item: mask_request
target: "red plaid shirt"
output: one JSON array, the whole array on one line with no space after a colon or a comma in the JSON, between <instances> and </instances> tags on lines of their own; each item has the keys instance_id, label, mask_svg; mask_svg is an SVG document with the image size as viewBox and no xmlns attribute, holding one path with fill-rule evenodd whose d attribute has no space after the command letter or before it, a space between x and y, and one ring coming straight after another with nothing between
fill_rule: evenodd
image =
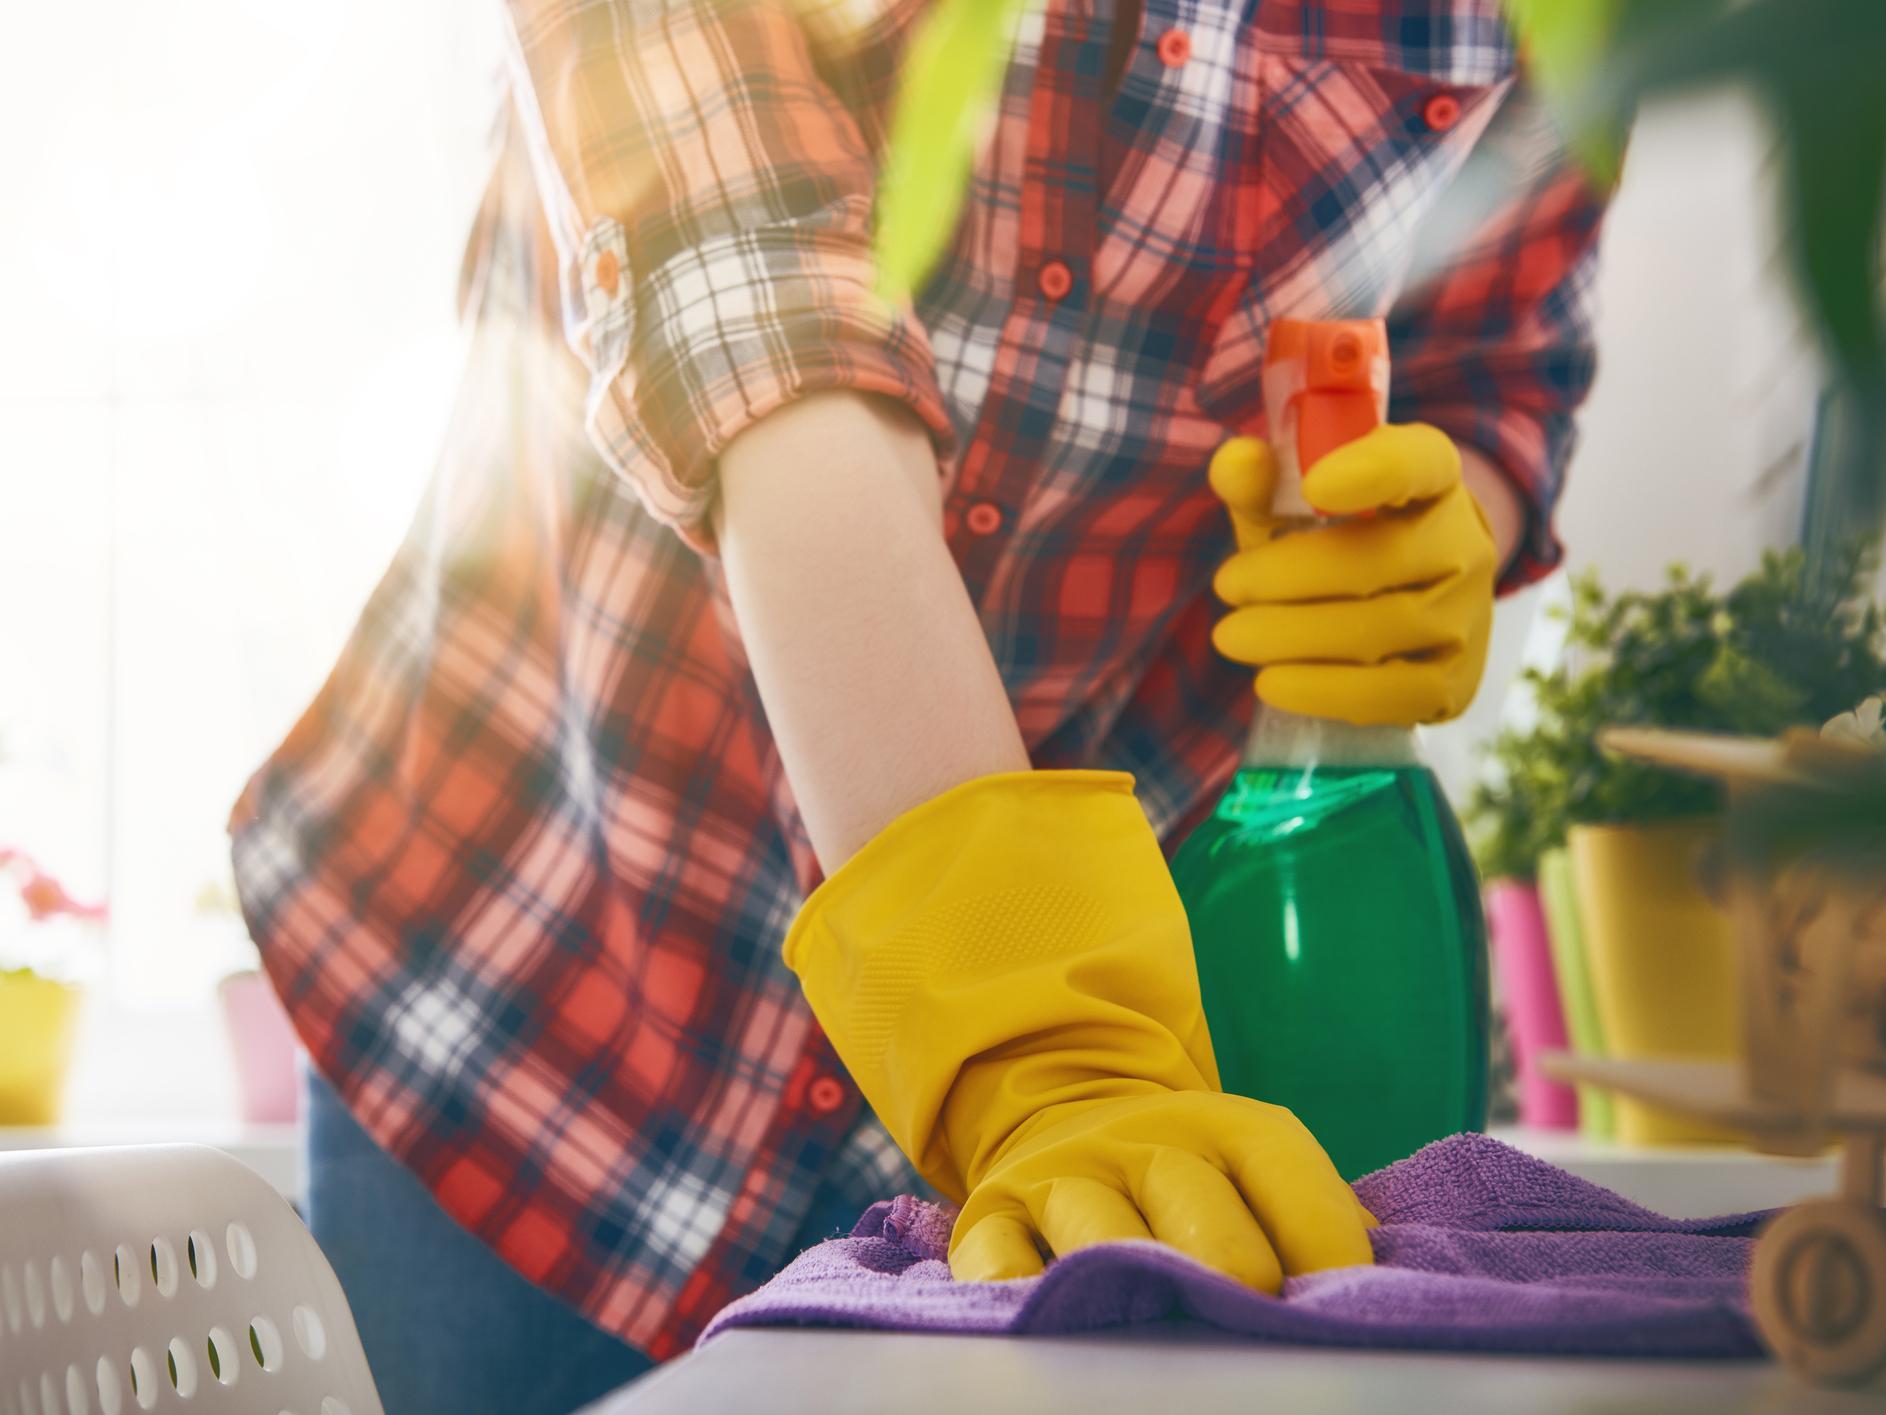
<instances>
[{"instance_id":1,"label":"red plaid shirt","mask_svg":"<svg viewBox=\"0 0 1886 1415\"><path fill-rule=\"evenodd\" d=\"M815 388L865 389L902 401L933 430L946 476L947 532L1037 765L1125 768L1161 831L1174 832L1228 778L1249 711L1248 677L1209 650L1209 578L1230 544L1203 469L1229 431L1258 428L1261 340L1275 316L1389 316L1397 418L1429 420L1487 454L1523 494L1533 517L1509 583L1539 575L1558 558L1548 520L1592 362L1585 302L1600 207L1515 86L1513 47L1491 0L1148 0L1116 88L1105 89L1111 0L1048 0L1024 19L998 117L949 257L911 312L875 297L868 228L888 89L922 0L853 5L785 0L514 0L509 134L465 266L475 339L463 397L426 503L325 688L237 805L234 852L248 920L305 1042L374 1136L516 1269L658 1357L681 1349L716 1309L779 1264L813 1193L841 1159L888 1151L778 957L778 941L816 875L704 536L718 450L756 417ZM894 1188L909 1171L878 1163L875 1183Z\"/></svg>"}]
</instances>

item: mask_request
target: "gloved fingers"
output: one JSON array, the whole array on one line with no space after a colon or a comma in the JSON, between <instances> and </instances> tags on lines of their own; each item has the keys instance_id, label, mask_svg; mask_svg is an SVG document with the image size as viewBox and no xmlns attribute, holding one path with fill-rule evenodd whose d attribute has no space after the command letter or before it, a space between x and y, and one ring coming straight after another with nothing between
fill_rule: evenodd
<instances>
[{"instance_id":1,"label":"gloved fingers","mask_svg":"<svg viewBox=\"0 0 1886 1415\"><path fill-rule=\"evenodd\" d=\"M1309 504L1325 515L1353 515L1368 511L1398 508L1410 502L1435 498L1461 482L1461 458L1453 442L1441 430L1425 424L1384 425L1327 453L1305 472L1301 491Z\"/></svg>"},{"instance_id":2,"label":"gloved fingers","mask_svg":"<svg viewBox=\"0 0 1886 1415\"><path fill-rule=\"evenodd\" d=\"M1279 1259L1238 1189L1222 1171L1191 1151L1161 1147L1139 1175L1133 1195L1155 1238L1252 1288L1272 1294L1280 1292L1283 1274Z\"/></svg>"},{"instance_id":3,"label":"gloved fingers","mask_svg":"<svg viewBox=\"0 0 1886 1415\"><path fill-rule=\"evenodd\" d=\"M1366 599L1325 600L1307 603L1263 605L1235 610L1213 626L1212 641L1220 653L1233 661L1259 667L1291 662L1379 664L1391 659L1460 651L1476 620L1445 587L1383 594Z\"/></svg>"},{"instance_id":4,"label":"gloved fingers","mask_svg":"<svg viewBox=\"0 0 1886 1415\"><path fill-rule=\"evenodd\" d=\"M1095 1244L1152 1237L1146 1221L1125 1193L1115 1186L1084 1176L1057 1177L1046 1186L1046 1195L1035 1215L1040 1233L1057 1257Z\"/></svg>"},{"instance_id":5,"label":"gloved fingers","mask_svg":"<svg viewBox=\"0 0 1886 1415\"><path fill-rule=\"evenodd\" d=\"M1373 1255L1363 1220L1366 1213L1323 1149L1293 1115L1279 1107L1265 1106L1274 1123L1254 1127L1242 1141L1226 1147L1234 1179L1252 1213L1258 1218L1287 1275L1296 1275L1323 1269L1372 1263Z\"/></svg>"},{"instance_id":6,"label":"gloved fingers","mask_svg":"<svg viewBox=\"0 0 1886 1415\"><path fill-rule=\"evenodd\" d=\"M1256 681L1257 696L1269 706L1303 715L1326 717L1364 726L1432 724L1458 716L1470 702L1484 663L1484 646L1473 656L1481 667L1475 667L1464 652L1451 661L1398 659L1375 665L1300 663L1284 663L1260 669Z\"/></svg>"},{"instance_id":7,"label":"gloved fingers","mask_svg":"<svg viewBox=\"0 0 1886 1415\"><path fill-rule=\"evenodd\" d=\"M996 1281L1034 1276L1042 1270L1043 1262L1024 1210L1018 1206L1012 1209L999 1209L984 1216L950 1246L949 1260L952 1276L958 1281Z\"/></svg>"},{"instance_id":8,"label":"gloved fingers","mask_svg":"<svg viewBox=\"0 0 1886 1415\"><path fill-rule=\"evenodd\" d=\"M1209 470L1210 484L1230 513L1237 545L1244 550L1264 543L1273 534L1270 511L1277 472L1276 458L1268 444L1253 437L1234 437L1221 446L1213 456Z\"/></svg>"},{"instance_id":9,"label":"gloved fingers","mask_svg":"<svg viewBox=\"0 0 1886 1415\"><path fill-rule=\"evenodd\" d=\"M1463 484L1437 499L1381 516L1303 527L1228 557L1213 580L1216 595L1232 606L1366 596L1484 573L1490 581L1498 551L1471 494Z\"/></svg>"}]
</instances>

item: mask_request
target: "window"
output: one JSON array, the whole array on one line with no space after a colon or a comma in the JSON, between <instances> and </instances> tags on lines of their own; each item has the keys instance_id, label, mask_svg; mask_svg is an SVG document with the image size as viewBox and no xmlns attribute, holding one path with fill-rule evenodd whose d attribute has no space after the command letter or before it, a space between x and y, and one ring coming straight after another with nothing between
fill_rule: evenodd
<instances>
[{"instance_id":1,"label":"window","mask_svg":"<svg viewBox=\"0 0 1886 1415\"><path fill-rule=\"evenodd\" d=\"M94 1013L207 1007L213 980L248 956L239 926L198 906L228 868L223 820L243 781L313 693L403 530L433 459L461 357L454 299L458 257L485 170L499 52L496 7L432 0L391 6L359 0L304 6L209 0L176 7L105 1L11 11L0 66L0 560L0 842L24 846L82 895L109 895L113 916L95 964Z\"/></svg>"}]
</instances>

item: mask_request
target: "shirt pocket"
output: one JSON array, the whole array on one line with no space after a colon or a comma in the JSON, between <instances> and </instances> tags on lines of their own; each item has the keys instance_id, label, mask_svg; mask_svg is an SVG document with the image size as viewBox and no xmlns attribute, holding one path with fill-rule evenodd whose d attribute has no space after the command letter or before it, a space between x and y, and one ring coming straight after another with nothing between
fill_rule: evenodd
<instances>
[{"instance_id":1,"label":"shirt pocket","mask_svg":"<svg viewBox=\"0 0 1886 1415\"><path fill-rule=\"evenodd\" d=\"M1265 331L1278 318L1364 318L1385 315L1405 286L1418 241L1511 86L1515 63L1503 29L1478 0L1432 0L1425 4L1384 2L1347 8L1305 4L1260 4L1251 35L1256 46L1255 141L1249 171L1253 251L1246 282L1215 335L1197 387L1201 409L1221 424L1249 430L1261 419L1261 364Z\"/></svg>"}]
</instances>

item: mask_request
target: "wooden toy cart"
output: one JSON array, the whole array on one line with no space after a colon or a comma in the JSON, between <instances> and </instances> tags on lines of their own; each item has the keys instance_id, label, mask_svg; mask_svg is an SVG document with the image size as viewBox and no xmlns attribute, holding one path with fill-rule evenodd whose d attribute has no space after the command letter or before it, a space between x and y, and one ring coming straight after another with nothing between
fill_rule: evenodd
<instances>
[{"instance_id":1,"label":"wooden toy cart","mask_svg":"<svg viewBox=\"0 0 1886 1415\"><path fill-rule=\"evenodd\" d=\"M1800 732L1772 741L1633 729L1612 729L1603 738L1606 747L1641 760L1714 777L1727 785L1728 812L1722 856L1703 865L1712 891L1729 906L1735 922L1745 1055L1738 1061L1617 1059L1562 1055L1546 1059L1546 1070L1560 1079L1603 1086L1642 1101L1746 1132L1757 1149L1780 1154L1817 1154L1835 1139L1844 1144L1841 1193L1788 1208L1768 1223L1758 1237L1751 1272L1751 1303L1762 1338L1786 1365L1818 1384L1861 1385L1886 1369L1886 1209L1882 1209L1882 1173L1886 1166L1886 847L1886 827L1845 833L1827 824L1838 810L1802 811L1803 803L1863 810L1886 790L1886 754ZM1782 841L1777 822L1799 823Z\"/></svg>"}]
</instances>

